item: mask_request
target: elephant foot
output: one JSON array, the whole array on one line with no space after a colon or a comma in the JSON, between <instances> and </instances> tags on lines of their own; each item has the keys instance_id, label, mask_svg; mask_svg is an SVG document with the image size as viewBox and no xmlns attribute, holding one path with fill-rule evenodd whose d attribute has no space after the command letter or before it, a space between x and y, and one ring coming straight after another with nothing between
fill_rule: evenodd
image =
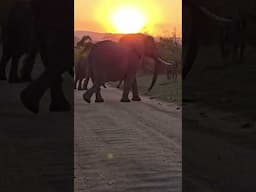
<instances>
[{"instance_id":1,"label":"elephant foot","mask_svg":"<svg viewBox=\"0 0 256 192\"><path fill-rule=\"evenodd\" d=\"M126 98L123 98L119 101L122 102L130 102L130 99Z\"/></svg>"},{"instance_id":2,"label":"elephant foot","mask_svg":"<svg viewBox=\"0 0 256 192\"><path fill-rule=\"evenodd\" d=\"M133 97L132 100L135 101L141 101L141 98L139 97Z\"/></svg>"},{"instance_id":3,"label":"elephant foot","mask_svg":"<svg viewBox=\"0 0 256 192\"><path fill-rule=\"evenodd\" d=\"M104 99L100 98L102 99L96 99L95 102L98 103L103 103L104 101Z\"/></svg>"},{"instance_id":4,"label":"elephant foot","mask_svg":"<svg viewBox=\"0 0 256 192\"><path fill-rule=\"evenodd\" d=\"M68 102L66 101L62 101L64 102L52 102L50 105L49 110L52 112L63 112L70 111L71 109L71 108Z\"/></svg>"},{"instance_id":5,"label":"elephant foot","mask_svg":"<svg viewBox=\"0 0 256 192\"><path fill-rule=\"evenodd\" d=\"M39 101L35 99L33 99L33 97L31 93L30 93L28 89L25 89L21 92L20 97L21 101L25 108L32 112L36 114L37 112L38 114L39 108Z\"/></svg>"},{"instance_id":6,"label":"elephant foot","mask_svg":"<svg viewBox=\"0 0 256 192\"><path fill-rule=\"evenodd\" d=\"M85 94L87 93L83 94L83 99L88 103L90 103L90 98Z\"/></svg>"}]
</instances>

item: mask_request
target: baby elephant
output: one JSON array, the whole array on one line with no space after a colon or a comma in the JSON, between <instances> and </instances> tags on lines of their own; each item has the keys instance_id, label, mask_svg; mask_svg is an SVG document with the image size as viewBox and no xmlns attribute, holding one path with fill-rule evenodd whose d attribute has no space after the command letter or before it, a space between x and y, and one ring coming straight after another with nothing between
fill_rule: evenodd
<instances>
[{"instance_id":1,"label":"baby elephant","mask_svg":"<svg viewBox=\"0 0 256 192\"><path fill-rule=\"evenodd\" d=\"M88 65L87 62L87 57L85 56L81 56L77 62L75 64L75 77L74 81L75 85L75 89L77 88L79 90L87 90L88 82L89 82L89 78L87 66ZM82 82L85 78L85 82L84 83ZM78 87L77 85L78 82Z\"/></svg>"},{"instance_id":2,"label":"baby elephant","mask_svg":"<svg viewBox=\"0 0 256 192\"><path fill-rule=\"evenodd\" d=\"M75 87L73 88L80 90L86 90L88 89L88 85L90 77L88 71L88 60L86 55L81 55L79 59L75 64L75 80L74 78ZM106 88L105 84L103 84L103 87ZM83 81L84 79L84 83ZM78 87L77 85L78 83Z\"/></svg>"}]
</instances>

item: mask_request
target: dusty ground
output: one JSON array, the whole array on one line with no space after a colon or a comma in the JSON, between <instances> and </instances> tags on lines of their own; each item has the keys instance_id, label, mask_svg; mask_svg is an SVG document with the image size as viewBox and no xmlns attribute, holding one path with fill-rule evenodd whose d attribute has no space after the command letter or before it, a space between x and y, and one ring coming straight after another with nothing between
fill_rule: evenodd
<instances>
[{"instance_id":1,"label":"dusty ground","mask_svg":"<svg viewBox=\"0 0 256 192\"><path fill-rule=\"evenodd\" d=\"M181 190L181 109L177 110L174 104L155 101L145 98L140 102L123 103L119 102L121 95L121 91L114 88L109 87L103 90L104 103L96 103L86 104L82 98L82 92L75 91L75 191L106 192L120 192L124 191L129 192L154 192L158 191L165 192L173 191L177 192Z\"/></svg>"},{"instance_id":2,"label":"dusty ground","mask_svg":"<svg viewBox=\"0 0 256 192\"><path fill-rule=\"evenodd\" d=\"M183 80L183 98L190 99L194 99L194 101L183 105L182 123L183 155L183 177L184 181L197 178L214 191L223 192L229 191L236 192L245 192L256 191L254 181L256 169L255 164L256 157L255 153L256 145L255 138L256 134L255 111L255 98L256 94L255 89L255 75L256 69L255 64L256 60L254 48L248 47L245 53L245 60L243 64L234 62L230 59L222 60L219 56L216 47L203 47L200 51L192 70L185 82ZM185 191L191 186L183 186ZM187 190L197 192L201 190Z\"/></svg>"}]
</instances>

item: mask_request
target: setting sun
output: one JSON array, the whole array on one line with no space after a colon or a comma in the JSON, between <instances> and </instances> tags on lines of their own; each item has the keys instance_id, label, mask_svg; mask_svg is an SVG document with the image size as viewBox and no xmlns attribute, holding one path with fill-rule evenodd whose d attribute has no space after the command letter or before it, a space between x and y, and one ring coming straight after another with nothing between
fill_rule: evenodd
<instances>
[{"instance_id":1,"label":"setting sun","mask_svg":"<svg viewBox=\"0 0 256 192\"><path fill-rule=\"evenodd\" d=\"M146 21L145 16L142 14L143 13L135 8L127 7L123 8L121 8L115 11L112 16L112 21L114 26L119 33L136 33L140 31L143 27L144 26Z\"/></svg>"},{"instance_id":2,"label":"setting sun","mask_svg":"<svg viewBox=\"0 0 256 192\"><path fill-rule=\"evenodd\" d=\"M88 31L102 33L106 34L108 33L112 34L119 33L146 33L155 36L159 36L168 37L172 36L173 32L176 31L178 37L181 37L182 4L182 0L121 0L75 0L75 31Z\"/></svg>"}]
</instances>

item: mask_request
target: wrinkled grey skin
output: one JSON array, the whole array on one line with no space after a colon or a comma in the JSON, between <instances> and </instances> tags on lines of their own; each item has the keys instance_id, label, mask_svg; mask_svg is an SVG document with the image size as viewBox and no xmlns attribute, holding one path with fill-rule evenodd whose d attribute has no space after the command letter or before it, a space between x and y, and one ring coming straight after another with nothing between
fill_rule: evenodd
<instances>
[{"instance_id":1,"label":"wrinkled grey skin","mask_svg":"<svg viewBox=\"0 0 256 192\"><path fill-rule=\"evenodd\" d=\"M38 51L37 49L36 40L35 30L32 11L30 4L27 2L17 2L14 6L10 11L7 21L7 24L3 26L2 36L3 50L0 66L0 80L6 80L6 66L8 61L12 59L10 73L9 78L9 82L13 83L21 81L31 81L31 75L34 63L35 63L35 58ZM21 70L21 78L18 77L18 65L20 58L24 55L26 55Z\"/></svg>"},{"instance_id":2,"label":"wrinkled grey skin","mask_svg":"<svg viewBox=\"0 0 256 192\"><path fill-rule=\"evenodd\" d=\"M124 85L122 97L120 102L130 102L130 99L128 97L130 90L132 90L133 96L132 101L139 101L141 100L139 96L136 78L136 73L140 66L141 66L143 57L145 56L153 58L155 61L155 69L154 74L151 85L149 89L150 91L155 83L157 78L158 68L160 62L159 59L155 43L153 37L147 35L141 34L129 34L123 36L118 43L108 40L99 42L94 45L91 50L88 57L89 71L90 78L92 76L93 85L83 96L84 100L89 103L91 98L94 93L96 94L96 98L95 102L102 102L104 101L101 95L100 89L100 85L106 82L113 81L119 81L124 79Z\"/></svg>"}]
</instances>

